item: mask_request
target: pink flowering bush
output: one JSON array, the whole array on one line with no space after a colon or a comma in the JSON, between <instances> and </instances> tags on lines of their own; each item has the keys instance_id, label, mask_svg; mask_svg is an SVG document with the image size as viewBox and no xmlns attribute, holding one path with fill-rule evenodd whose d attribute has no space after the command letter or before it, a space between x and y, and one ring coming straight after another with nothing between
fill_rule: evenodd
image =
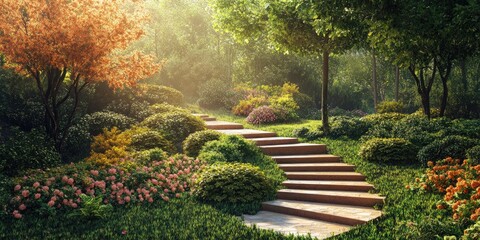
<instances>
[{"instance_id":1,"label":"pink flowering bush","mask_svg":"<svg viewBox=\"0 0 480 240\"><path fill-rule=\"evenodd\" d=\"M259 125L258 124L270 123L274 122L278 119L277 118L274 111L271 107L267 106L260 106L262 107L255 108L248 116L246 120L247 120L248 123Z\"/></svg>"},{"instance_id":2,"label":"pink flowering bush","mask_svg":"<svg viewBox=\"0 0 480 240\"><path fill-rule=\"evenodd\" d=\"M153 161L149 165L140 167L133 171L127 171L117 167L102 169L83 163L72 164L45 171L37 170L18 180L13 190L13 197L10 202L10 209L13 217L22 218L23 214L30 212L47 213L57 210L69 210L79 208L82 202L80 195L84 194L94 197L101 197L104 204L111 204L115 206L131 204L139 204L152 203L158 201L167 201L171 198L179 198L190 190L191 185L197 177L196 172L204 167L203 162L182 156L161 161Z\"/></svg>"}]
</instances>

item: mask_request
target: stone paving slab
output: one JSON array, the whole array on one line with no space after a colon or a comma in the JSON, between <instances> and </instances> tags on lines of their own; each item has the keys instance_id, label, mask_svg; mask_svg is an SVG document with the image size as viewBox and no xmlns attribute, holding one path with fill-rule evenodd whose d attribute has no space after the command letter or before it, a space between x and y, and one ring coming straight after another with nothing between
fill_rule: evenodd
<instances>
[{"instance_id":1,"label":"stone paving slab","mask_svg":"<svg viewBox=\"0 0 480 240\"><path fill-rule=\"evenodd\" d=\"M350 226L323 221L305 218L266 211L261 211L254 215L243 215L246 224L251 225L255 224L258 228L265 229L269 229L286 234L291 234L306 235L310 233L311 236L319 239L323 239L351 230Z\"/></svg>"}]
</instances>

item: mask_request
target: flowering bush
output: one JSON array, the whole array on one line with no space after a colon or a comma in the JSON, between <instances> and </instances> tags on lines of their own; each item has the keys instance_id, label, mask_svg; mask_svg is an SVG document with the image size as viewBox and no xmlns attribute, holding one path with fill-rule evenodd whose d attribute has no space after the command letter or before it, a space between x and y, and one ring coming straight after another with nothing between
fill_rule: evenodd
<instances>
[{"instance_id":1,"label":"flowering bush","mask_svg":"<svg viewBox=\"0 0 480 240\"><path fill-rule=\"evenodd\" d=\"M414 190L444 194L443 200L437 204L437 209L446 209L453 213L453 219L461 221L469 221L467 220L477 221L480 215L480 165L471 165L468 160L461 161L460 159L455 160L450 157L436 163L428 162L428 168L425 175L420 178L417 178L413 184L406 186Z\"/></svg>"},{"instance_id":2,"label":"flowering bush","mask_svg":"<svg viewBox=\"0 0 480 240\"><path fill-rule=\"evenodd\" d=\"M257 124L270 123L275 122L277 118L275 114L273 109L267 106L260 106L262 107L255 108L248 116L246 120L247 120L248 123L259 125Z\"/></svg>"},{"instance_id":3,"label":"flowering bush","mask_svg":"<svg viewBox=\"0 0 480 240\"><path fill-rule=\"evenodd\" d=\"M294 97L290 94L284 94L282 95L277 97L273 97L270 102L270 106L274 111L278 121L281 122L290 122L295 121L299 119L299 117L296 111L297 111L299 107L293 98Z\"/></svg>"},{"instance_id":4,"label":"flowering bush","mask_svg":"<svg viewBox=\"0 0 480 240\"><path fill-rule=\"evenodd\" d=\"M234 114L238 116L248 116L255 108L268 104L268 101L266 97L262 96L258 97L249 97L248 99L242 100L235 106L233 107L232 112Z\"/></svg>"},{"instance_id":5,"label":"flowering bush","mask_svg":"<svg viewBox=\"0 0 480 240\"><path fill-rule=\"evenodd\" d=\"M22 218L23 214L30 212L47 213L58 210L69 210L78 208L83 199L79 197L83 194L94 197L101 197L104 204L111 204L115 206L137 203L152 203L156 201L167 201L171 198L180 198L184 192L190 190L191 184L197 177L196 172L203 168L204 164L200 161L184 157L176 158L171 158L161 161L153 161L150 165L139 167L133 171L126 171L116 167L111 167L107 169L99 169L94 166L82 163L67 165L47 171L35 171L19 180L13 190L13 196L9 208L14 218Z\"/></svg>"}]
</instances>

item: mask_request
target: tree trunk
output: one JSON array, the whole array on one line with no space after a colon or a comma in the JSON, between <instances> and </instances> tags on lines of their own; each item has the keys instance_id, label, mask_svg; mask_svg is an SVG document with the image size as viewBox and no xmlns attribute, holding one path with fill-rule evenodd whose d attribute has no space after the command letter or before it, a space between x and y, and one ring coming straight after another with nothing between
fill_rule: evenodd
<instances>
[{"instance_id":1,"label":"tree trunk","mask_svg":"<svg viewBox=\"0 0 480 240\"><path fill-rule=\"evenodd\" d=\"M416 83L417 87L417 91L421 97L421 101L424 114L430 119L431 118L430 105L430 93L436 74L437 67L436 65L436 61L434 60L433 64L432 73L430 77L429 76L428 81L426 84L425 79L425 69L423 68L420 69L418 75L416 72L415 66L413 65L408 68L414 79Z\"/></svg>"},{"instance_id":2,"label":"tree trunk","mask_svg":"<svg viewBox=\"0 0 480 240\"><path fill-rule=\"evenodd\" d=\"M373 94L374 108L376 109L378 102L378 90L377 75L376 58L375 51L373 51L372 54L372 86Z\"/></svg>"},{"instance_id":3,"label":"tree trunk","mask_svg":"<svg viewBox=\"0 0 480 240\"><path fill-rule=\"evenodd\" d=\"M466 59L464 58L460 60L461 78L461 79L463 90L464 93L468 92L468 87L467 74Z\"/></svg>"},{"instance_id":4,"label":"tree trunk","mask_svg":"<svg viewBox=\"0 0 480 240\"><path fill-rule=\"evenodd\" d=\"M445 65L439 64L438 67L440 78L442 82L443 92L443 93L441 97L440 113L440 117L441 117L445 116L446 106L447 108L448 94L448 84L447 86L448 79L450 75L453 63L449 60Z\"/></svg>"},{"instance_id":5,"label":"tree trunk","mask_svg":"<svg viewBox=\"0 0 480 240\"><path fill-rule=\"evenodd\" d=\"M329 130L328 111L328 86L329 78L328 80L329 70L329 53L326 49L325 51L323 51L322 72L322 94L321 99L322 99L321 103L322 117L323 130L326 135L328 135L330 128Z\"/></svg>"},{"instance_id":6,"label":"tree trunk","mask_svg":"<svg viewBox=\"0 0 480 240\"><path fill-rule=\"evenodd\" d=\"M397 65L395 68L395 101L399 102L399 78L400 80L399 68Z\"/></svg>"}]
</instances>

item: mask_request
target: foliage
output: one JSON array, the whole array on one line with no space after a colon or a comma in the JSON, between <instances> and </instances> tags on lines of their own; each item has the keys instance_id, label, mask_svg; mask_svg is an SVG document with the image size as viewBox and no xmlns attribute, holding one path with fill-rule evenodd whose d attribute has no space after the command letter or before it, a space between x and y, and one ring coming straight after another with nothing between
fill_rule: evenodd
<instances>
[{"instance_id":1,"label":"foliage","mask_svg":"<svg viewBox=\"0 0 480 240\"><path fill-rule=\"evenodd\" d=\"M297 111L299 107L293 98L294 97L290 94L282 94L282 95L278 97L274 97L270 99L270 105L274 112L277 117L277 121L282 122L293 122L299 120L299 115L298 117Z\"/></svg>"},{"instance_id":2,"label":"foliage","mask_svg":"<svg viewBox=\"0 0 480 240\"><path fill-rule=\"evenodd\" d=\"M274 188L260 169L249 164L241 163L222 163L218 164L215 164L204 169L200 175L195 185L194 195L203 201L210 202L220 203L224 202L229 203L260 203L275 193L275 188Z\"/></svg>"},{"instance_id":3,"label":"foliage","mask_svg":"<svg viewBox=\"0 0 480 240\"><path fill-rule=\"evenodd\" d=\"M477 165L475 164L480 164L480 145L478 145L471 148L466 151L466 156L472 164Z\"/></svg>"},{"instance_id":4,"label":"foliage","mask_svg":"<svg viewBox=\"0 0 480 240\"><path fill-rule=\"evenodd\" d=\"M406 114L396 113L384 113L380 114L373 114L367 115L361 119L371 125L375 125L385 121L394 121L402 119L407 116Z\"/></svg>"},{"instance_id":5,"label":"foliage","mask_svg":"<svg viewBox=\"0 0 480 240\"><path fill-rule=\"evenodd\" d=\"M234 104L234 98L231 98L235 95L230 86L222 81L217 79L212 79L202 84L199 88L199 98L198 103L200 107L208 109L218 109L220 108L231 109Z\"/></svg>"},{"instance_id":6,"label":"foliage","mask_svg":"<svg viewBox=\"0 0 480 240\"><path fill-rule=\"evenodd\" d=\"M464 231L464 235L462 236L462 240L470 240L479 239L480 237L480 221L476 221L475 224L473 224Z\"/></svg>"},{"instance_id":7,"label":"foliage","mask_svg":"<svg viewBox=\"0 0 480 240\"><path fill-rule=\"evenodd\" d=\"M80 218L73 218L61 215L53 216L33 216L19 220L10 218L0 222L0 229L6 229L0 232L0 239L31 239L40 240L47 232L49 237L57 239L83 239L87 240L102 239L226 239L245 239L312 240L313 238L306 236L285 235L271 230L265 230L249 227L238 217L223 213L208 205L189 200L173 199L167 203L162 202L146 205L136 205L126 208L115 208L108 218L91 220L87 221Z\"/></svg>"},{"instance_id":8,"label":"foliage","mask_svg":"<svg viewBox=\"0 0 480 240\"><path fill-rule=\"evenodd\" d=\"M133 154L133 158L136 164L139 165L150 165L155 161L160 161L167 160L168 156L166 152L159 148L154 148L152 149L145 150L141 151L138 151Z\"/></svg>"},{"instance_id":9,"label":"foliage","mask_svg":"<svg viewBox=\"0 0 480 240\"><path fill-rule=\"evenodd\" d=\"M380 114L385 113L402 113L404 108L404 107L403 103L395 101L383 101L376 106L376 112Z\"/></svg>"},{"instance_id":10,"label":"foliage","mask_svg":"<svg viewBox=\"0 0 480 240\"><path fill-rule=\"evenodd\" d=\"M107 111L97 112L87 115L81 120L81 124L87 125L91 136L95 136L102 133L103 129L110 129L114 127L120 130L125 130L131 127L135 122L135 120L124 115L118 113Z\"/></svg>"},{"instance_id":11,"label":"foliage","mask_svg":"<svg viewBox=\"0 0 480 240\"><path fill-rule=\"evenodd\" d=\"M265 97L261 96L259 97L248 97L250 98L244 100L240 100L238 104L232 108L232 113L238 116L248 116L255 108L259 107L268 103L267 99Z\"/></svg>"},{"instance_id":12,"label":"foliage","mask_svg":"<svg viewBox=\"0 0 480 240\"><path fill-rule=\"evenodd\" d=\"M175 112L187 112L187 110L168 104L164 103L160 103L162 104L156 104L152 105L149 107L149 111L150 115L157 114L163 114Z\"/></svg>"},{"instance_id":13,"label":"foliage","mask_svg":"<svg viewBox=\"0 0 480 240\"><path fill-rule=\"evenodd\" d=\"M171 154L175 152L175 148L173 144L165 138L163 134L157 131L151 130L147 130L136 134L133 134L130 145L134 150L138 151L147 150L155 148L161 149L167 153Z\"/></svg>"},{"instance_id":14,"label":"foliage","mask_svg":"<svg viewBox=\"0 0 480 240\"><path fill-rule=\"evenodd\" d=\"M142 125L165 133L166 138L171 141L175 144L180 144L191 134L197 131L205 130L205 123L199 118L192 115L188 113L180 112L171 112L164 114L156 114L149 117L142 122Z\"/></svg>"},{"instance_id":15,"label":"foliage","mask_svg":"<svg viewBox=\"0 0 480 240\"><path fill-rule=\"evenodd\" d=\"M221 161L247 163L257 166L264 172L271 183L277 188L284 179L283 171L279 169L278 165L269 157L263 154L259 148L252 142L246 140L238 136L226 135L217 140L208 142L202 149L199 155L199 159L206 161L209 163L213 163Z\"/></svg>"},{"instance_id":16,"label":"foliage","mask_svg":"<svg viewBox=\"0 0 480 240\"><path fill-rule=\"evenodd\" d=\"M80 194L79 196L81 200L80 207L75 211L70 214L70 216L78 216L87 218L91 219L98 218L106 218L112 212L113 208L114 207L110 204L102 204L102 199L101 197L89 196L84 194Z\"/></svg>"},{"instance_id":17,"label":"foliage","mask_svg":"<svg viewBox=\"0 0 480 240\"><path fill-rule=\"evenodd\" d=\"M334 138L338 138L344 136L354 139L358 139L367 132L370 126L366 123L356 118L344 117L338 116L332 118L331 123L331 127L330 132L328 136Z\"/></svg>"},{"instance_id":18,"label":"foliage","mask_svg":"<svg viewBox=\"0 0 480 240\"><path fill-rule=\"evenodd\" d=\"M144 55L138 52L120 53L143 35L142 23L146 20L136 6L129 9L124 7L130 0L106 2L105 1L89 2L53 1L20 3L12 0L4 0L0 12L1 16L8 16L0 24L0 43L0 50L5 58L8 65L36 82L37 92L41 98L45 113L44 125L49 137L53 139L57 150L61 149L67 134L66 133L74 120L81 94L88 83L107 82L112 88L118 88L134 85L138 80L146 78L158 70L159 65L154 63L152 57ZM64 106L68 106L68 111L59 111Z\"/></svg>"},{"instance_id":19,"label":"foliage","mask_svg":"<svg viewBox=\"0 0 480 240\"><path fill-rule=\"evenodd\" d=\"M13 190L13 197L8 211L16 218L20 218L26 213L52 214L58 211L68 211L81 207L85 200L79 197L83 194L96 198L100 198L103 203L118 206L132 204L146 204L158 201L167 201L171 198L180 198L185 191L189 191L192 183L196 178L196 172L204 166L200 161L187 158L180 157L177 159L171 158L159 161L153 161L149 164L130 171L126 171L116 167L101 169L91 165L81 164L74 164L66 165L46 171L35 171L18 180ZM93 208L97 199L89 207Z\"/></svg>"},{"instance_id":20,"label":"foliage","mask_svg":"<svg viewBox=\"0 0 480 240\"><path fill-rule=\"evenodd\" d=\"M91 146L91 154L85 161L99 166L106 167L116 165L125 165L125 167L129 166L132 162L130 158L130 153L128 148L132 141L132 136L127 132L123 132L119 130L115 127L110 130L104 129L102 134L94 137Z\"/></svg>"},{"instance_id":21,"label":"foliage","mask_svg":"<svg viewBox=\"0 0 480 240\"><path fill-rule=\"evenodd\" d=\"M445 210L451 213L454 220L464 222L476 221L480 215L480 205L478 201L480 197L479 189L480 185L480 165L471 165L467 160L463 161L459 159L455 160L449 157L436 163L429 161L426 173L421 178L417 178L413 184L406 186L409 188L425 192L432 192L444 195L443 200L438 202L436 206L438 210Z\"/></svg>"},{"instance_id":22,"label":"foliage","mask_svg":"<svg viewBox=\"0 0 480 240\"><path fill-rule=\"evenodd\" d=\"M275 112L271 107L267 106L260 106L262 107L255 108L248 116L246 120L248 123L257 125L262 124L275 122L277 119Z\"/></svg>"},{"instance_id":23,"label":"foliage","mask_svg":"<svg viewBox=\"0 0 480 240\"><path fill-rule=\"evenodd\" d=\"M410 162L414 162L415 158L416 148L412 143L404 139L400 138L375 138L369 140L363 144L360 149L359 156L366 161L384 163L395 163Z\"/></svg>"},{"instance_id":24,"label":"foliage","mask_svg":"<svg viewBox=\"0 0 480 240\"><path fill-rule=\"evenodd\" d=\"M474 146L478 145L478 140L467 138L468 137L456 136L448 136L442 139L436 140L424 147L418 152L417 158L425 165L429 160L434 162L438 160L443 159L446 157L451 157L457 159L466 159L466 151Z\"/></svg>"},{"instance_id":25,"label":"foliage","mask_svg":"<svg viewBox=\"0 0 480 240\"><path fill-rule=\"evenodd\" d=\"M0 166L3 161L3 173L9 176L15 176L28 169L46 169L58 165L61 161L59 153L55 149L52 142L48 140L43 131L39 129L34 129L29 132L24 132L17 129L11 129L12 131L11 135L0 144Z\"/></svg>"},{"instance_id":26,"label":"foliage","mask_svg":"<svg viewBox=\"0 0 480 240\"><path fill-rule=\"evenodd\" d=\"M61 150L62 157L65 159L65 162L76 162L82 160L88 156L90 152L90 146L93 138L90 132L88 122L82 120L86 118L84 118L70 128L67 138L65 139L65 143Z\"/></svg>"},{"instance_id":27,"label":"foliage","mask_svg":"<svg viewBox=\"0 0 480 240\"><path fill-rule=\"evenodd\" d=\"M451 127L447 129L448 133L448 135L459 135L467 137L476 139L480 139L480 120L478 119L469 119L471 120L463 119L456 119L451 122Z\"/></svg>"},{"instance_id":28,"label":"foliage","mask_svg":"<svg viewBox=\"0 0 480 240\"><path fill-rule=\"evenodd\" d=\"M183 143L183 152L188 156L192 157L196 157L198 156L200 151L204 145L208 142L212 141L217 140L219 139L221 135L219 132L211 130L204 130L202 131L194 132L187 137Z\"/></svg>"},{"instance_id":29,"label":"foliage","mask_svg":"<svg viewBox=\"0 0 480 240\"><path fill-rule=\"evenodd\" d=\"M136 90L136 97L138 100L142 100L147 102L151 104L157 104L164 103L176 106L180 106L184 104L184 95L179 91L175 89L170 87L152 84L140 84Z\"/></svg>"}]
</instances>

